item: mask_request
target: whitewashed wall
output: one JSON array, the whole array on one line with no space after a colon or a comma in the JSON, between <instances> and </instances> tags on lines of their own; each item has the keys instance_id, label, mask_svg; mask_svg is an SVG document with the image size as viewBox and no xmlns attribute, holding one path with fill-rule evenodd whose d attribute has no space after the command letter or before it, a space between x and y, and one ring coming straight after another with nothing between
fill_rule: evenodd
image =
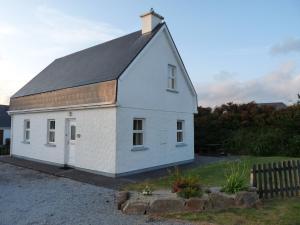
<instances>
[{"instance_id":1,"label":"whitewashed wall","mask_svg":"<svg viewBox=\"0 0 300 225\"><path fill-rule=\"evenodd\" d=\"M67 118L72 118L76 118L77 129L77 133L81 135L76 141L75 166L81 168L109 173L115 173L115 159L116 133L115 129L116 125L116 108L102 108L100 109L89 109L72 111L72 116L70 117L68 111L22 114L12 115L12 126L13 132L12 149L12 154L25 157L54 163L63 164L65 163L65 122ZM56 140L56 146L54 147L47 146L47 119L56 119L56 132L55 136ZM23 124L25 119L30 119L31 125L31 133L30 144L23 143Z\"/></svg>"},{"instance_id":2,"label":"whitewashed wall","mask_svg":"<svg viewBox=\"0 0 300 225\"><path fill-rule=\"evenodd\" d=\"M197 105L197 101L184 76L182 68L171 47L171 42L167 39L167 35L166 31L161 31L143 51L121 77L118 83L118 96L117 123L117 173L122 173L183 161L194 159L194 129L193 118ZM141 118L145 118L145 146L149 149L142 151L131 151L132 147L132 121L134 117ZM177 93L167 91L168 85L168 64L176 65L177 71ZM185 141L186 146L176 147L176 123L178 119L185 120Z\"/></svg>"}]
</instances>

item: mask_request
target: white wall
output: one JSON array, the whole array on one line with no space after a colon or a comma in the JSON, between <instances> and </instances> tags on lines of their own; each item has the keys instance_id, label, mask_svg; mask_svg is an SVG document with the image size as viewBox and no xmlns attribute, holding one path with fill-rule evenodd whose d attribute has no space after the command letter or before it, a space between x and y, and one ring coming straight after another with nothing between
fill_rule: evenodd
<instances>
[{"instance_id":1,"label":"white wall","mask_svg":"<svg viewBox=\"0 0 300 225\"><path fill-rule=\"evenodd\" d=\"M118 82L118 96L117 123L117 172L121 173L182 161L194 159L194 133L193 114L196 108L196 98L189 86L183 70L171 47L171 42L167 39L167 35L166 31L160 31L153 39L121 77ZM145 146L149 149L142 151L131 151L132 147L132 123L134 117L141 118L145 118ZM176 65L177 71L177 93L167 91L168 85L168 64ZM186 146L176 147L176 124L177 120L185 120L185 141Z\"/></svg>"},{"instance_id":2,"label":"white wall","mask_svg":"<svg viewBox=\"0 0 300 225\"><path fill-rule=\"evenodd\" d=\"M81 137L76 140L75 166L86 169L99 171L107 173L115 173L115 148L116 144L115 129L116 108L101 108L95 109L76 110L72 111L72 116L70 117L68 111L16 114L12 116L13 135L12 146L12 154L55 163L64 164L65 162L65 123L67 118L72 118L76 118L77 132ZM47 144L47 119L56 119L56 132L55 136L56 140L56 147L49 147ZM25 144L23 141L23 125L25 119L29 119L31 123L31 133L30 144Z\"/></svg>"}]
</instances>

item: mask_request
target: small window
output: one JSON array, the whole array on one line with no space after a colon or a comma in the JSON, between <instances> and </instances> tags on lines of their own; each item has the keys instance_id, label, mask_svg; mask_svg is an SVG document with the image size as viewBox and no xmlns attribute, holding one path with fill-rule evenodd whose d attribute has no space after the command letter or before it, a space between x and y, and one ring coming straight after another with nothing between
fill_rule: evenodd
<instances>
[{"instance_id":1,"label":"small window","mask_svg":"<svg viewBox=\"0 0 300 225\"><path fill-rule=\"evenodd\" d=\"M183 143L184 139L184 121L182 120L178 120L177 123L177 143Z\"/></svg>"},{"instance_id":2,"label":"small window","mask_svg":"<svg viewBox=\"0 0 300 225\"><path fill-rule=\"evenodd\" d=\"M24 142L30 142L30 120L24 120Z\"/></svg>"},{"instance_id":3,"label":"small window","mask_svg":"<svg viewBox=\"0 0 300 225\"><path fill-rule=\"evenodd\" d=\"M176 89L176 67L172 65L168 65L168 88L174 90Z\"/></svg>"},{"instance_id":4,"label":"small window","mask_svg":"<svg viewBox=\"0 0 300 225\"><path fill-rule=\"evenodd\" d=\"M71 125L70 129L71 133L70 138L73 142L76 138L76 126L75 125Z\"/></svg>"},{"instance_id":5,"label":"small window","mask_svg":"<svg viewBox=\"0 0 300 225\"><path fill-rule=\"evenodd\" d=\"M51 120L53 119L49 120L48 121L48 143L55 143L55 129L56 123L55 125L55 120Z\"/></svg>"},{"instance_id":6,"label":"small window","mask_svg":"<svg viewBox=\"0 0 300 225\"><path fill-rule=\"evenodd\" d=\"M134 119L133 122L133 146L137 147L138 146L143 146L144 144L144 119Z\"/></svg>"}]
</instances>

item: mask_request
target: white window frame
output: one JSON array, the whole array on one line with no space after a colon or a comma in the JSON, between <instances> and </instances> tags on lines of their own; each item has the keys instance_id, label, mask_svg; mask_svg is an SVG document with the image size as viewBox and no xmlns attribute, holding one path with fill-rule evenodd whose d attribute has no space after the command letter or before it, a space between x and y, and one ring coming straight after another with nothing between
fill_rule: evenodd
<instances>
[{"instance_id":1,"label":"white window frame","mask_svg":"<svg viewBox=\"0 0 300 225\"><path fill-rule=\"evenodd\" d=\"M177 90L177 69L175 65L168 64L168 89L171 90Z\"/></svg>"},{"instance_id":2,"label":"white window frame","mask_svg":"<svg viewBox=\"0 0 300 225\"><path fill-rule=\"evenodd\" d=\"M144 147L145 143L145 118L133 118L132 123L132 142L133 148L135 148ZM142 135L142 145L138 145L134 144L133 138L135 133L136 135L137 133L141 133ZM140 130L134 130L134 122L135 120L139 120L142 121L142 129Z\"/></svg>"},{"instance_id":3,"label":"white window frame","mask_svg":"<svg viewBox=\"0 0 300 225\"><path fill-rule=\"evenodd\" d=\"M183 120L177 120L176 123L176 143L179 144L184 143L185 137L184 129L185 121ZM182 141L178 141L178 133L182 133ZM181 129L178 129L178 122L181 122Z\"/></svg>"},{"instance_id":4,"label":"white window frame","mask_svg":"<svg viewBox=\"0 0 300 225\"><path fill-rule=\"evenodd\" d=\"M30 131L31 124L29 119L25 119L24 122L24 141L23 139L24 142L29 143L30 141L31 132ZM26 135L27 131L29 133L29 137L27 140ZM29 128L27 127L27 123L29 123Z\"/></svg>"},{"instance_id":5,"label":"white window frame","mask_svg":"<svg viewBox=\"0 0 300 225\"><path fill-rule=\"evenodd\" d=\"M50 144L55 144L56 139L55 136L56 130L55 132L56 127L56 123L55 119L48 119L47 122L47 143ZM54 142L51 142L50 139L50 132L54 132ZM50 124L53 120L55 124L55 128L54 129L50 129Z\"/></svg>"}]
</instances>

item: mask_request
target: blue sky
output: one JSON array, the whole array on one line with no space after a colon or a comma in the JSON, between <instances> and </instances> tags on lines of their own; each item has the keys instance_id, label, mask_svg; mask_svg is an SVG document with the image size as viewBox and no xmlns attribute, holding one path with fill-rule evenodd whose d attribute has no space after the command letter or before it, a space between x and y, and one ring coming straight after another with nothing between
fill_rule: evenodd
<instances>
[{"instance_id":1,"label":"blue sky","mask_svg":"<svg viewBox=\"0 0 300 225\"><path fill-rule=\"evenodd\" d=\"M69 0L61 1L32 0L22 1L0 1L0 103L7 103L9 97L52 61L56 58L70 53L140 29L140 20L139 15L153 7L157 12L163 15L178 48L197 91L200 105L211 106L231 101L240 102L247 102L253 100L258 102L273 101L295 102L297 92L300 92L300 1L207 1L189 1L163 0L145 1L141 0L103 1L73 1Z\"/></svg>"}]
</instances>

